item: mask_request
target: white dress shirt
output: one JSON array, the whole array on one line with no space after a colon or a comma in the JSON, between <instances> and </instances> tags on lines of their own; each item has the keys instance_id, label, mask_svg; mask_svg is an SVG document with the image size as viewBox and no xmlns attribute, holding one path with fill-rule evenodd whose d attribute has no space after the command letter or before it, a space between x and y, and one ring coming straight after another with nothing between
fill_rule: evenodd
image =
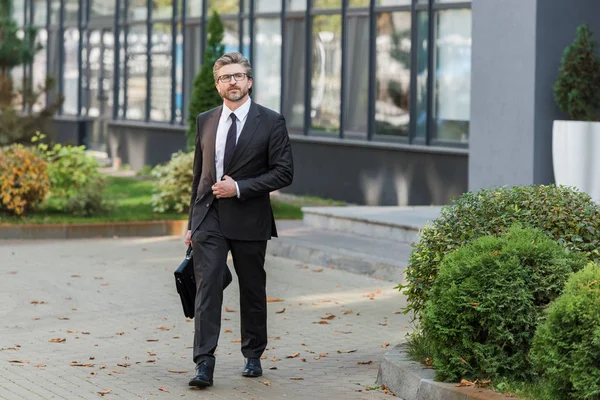
<instances>
[{"instance_id":1,"label":"white dress shirt","mask_svg":"<svg viewBox=\"0 0 600 400\"><path fill-rule=\"evenodd\" d=\"M224 163L224 156L228 132L232 122L230 115L232 112L224 103L219 121L216 134L215 151L215 164L217 181L220 181L223 175ZM234 111L233 111L237 119L236 124L237 129L236 136L236 145L247 118L251 103L251 99L249 97L246 102ZM240 195L238 186L236 181L236 189L238 197Z\"/></svg>"}]
</instances>

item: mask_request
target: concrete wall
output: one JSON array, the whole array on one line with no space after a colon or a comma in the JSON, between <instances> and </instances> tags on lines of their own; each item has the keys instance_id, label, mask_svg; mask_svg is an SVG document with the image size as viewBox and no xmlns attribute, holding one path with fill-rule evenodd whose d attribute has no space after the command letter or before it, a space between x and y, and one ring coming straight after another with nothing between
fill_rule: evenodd
<instances>
[{"instance_id":1,"label":"concrete wall","mask_svg":"<svg viewBox=\"0 0 600 400\"><path fill-rule=\"evenodd\" d=\"M469 170L469 190L504 185L548 184L554 181L552 166L552 120L565 118L555 105L552 87L557 76L561 57L565 47L575 38L577 25L588 22L600 39L600 3L596 0L473 0L472 9L473 21L471 119Z\"/></svg>"}]
</instances>

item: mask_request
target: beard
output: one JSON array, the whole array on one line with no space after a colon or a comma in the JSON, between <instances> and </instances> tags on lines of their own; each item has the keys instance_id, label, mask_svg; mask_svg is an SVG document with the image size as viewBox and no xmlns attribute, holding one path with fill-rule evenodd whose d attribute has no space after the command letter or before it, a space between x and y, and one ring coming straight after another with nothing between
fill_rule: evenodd
<instances>
[{"instance_id":1,"label":"beard","mask_svg":"<svg viewBox=\"0 0 600 400\"><path fill-rule=\"evenodd\" d=\"M232 90L232 88L227 88L226 90L222 90L220 93L221 97L230 101L235 102L236 102L242 99L248 94L249 90L247 88L243 88L233 87L237 90Z\"/></svg>"}]
</instances>

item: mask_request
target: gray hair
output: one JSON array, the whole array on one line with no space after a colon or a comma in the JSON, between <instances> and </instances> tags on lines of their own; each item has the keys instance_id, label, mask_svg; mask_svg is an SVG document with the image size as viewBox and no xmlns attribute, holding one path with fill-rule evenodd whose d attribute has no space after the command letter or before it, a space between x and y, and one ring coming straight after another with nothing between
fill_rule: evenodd
<instances>
[{"instance_id":1,"label":"gray hair","mask_svg":"<svg viewBox=\"0 0 600 400\"><path fill-rule=\"evenodd\" d=\"M252 80L252 68L248 59L244 57L241 53L237 52L231 52L223 55L216 61L213 67L213 74L215 82L217 82L218 76L217 74L219 69L226 65L235 64L240 64L245 69L247 77Z\"/></svg>"}]
</instances>

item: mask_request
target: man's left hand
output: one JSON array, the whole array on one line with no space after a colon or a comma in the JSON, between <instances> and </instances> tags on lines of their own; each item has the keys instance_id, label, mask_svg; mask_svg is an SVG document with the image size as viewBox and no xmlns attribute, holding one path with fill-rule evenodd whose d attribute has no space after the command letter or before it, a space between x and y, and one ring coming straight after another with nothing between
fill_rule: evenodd
<instances>
[{"instance_id":1,"label":"man's left hand","mask_svg":"<svg viewBox=\"0 0 600 400\"><path fill-rule=\"evenodd\" d=\"M216 183L212 186L212 190L213 194L218 198L224 198L237 197L237 192L235 182L230 176L224 175L222 181Z\"/></svg>"}]
</instances>

